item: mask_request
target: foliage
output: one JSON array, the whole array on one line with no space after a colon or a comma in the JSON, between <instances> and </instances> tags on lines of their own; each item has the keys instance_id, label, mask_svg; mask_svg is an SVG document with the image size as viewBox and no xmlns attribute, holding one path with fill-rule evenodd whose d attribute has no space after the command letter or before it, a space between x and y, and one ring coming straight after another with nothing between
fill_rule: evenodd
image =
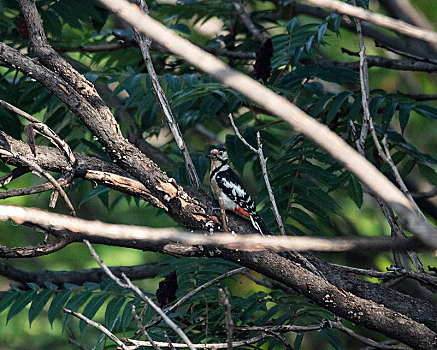
<instances>
[{"instance_id":1,"label":"foliage","mask_svg":"<svg viewBox=\"0 0 437 350\"><path fill-rule=\"evenodd\" d=\"M0 303L0 313L9 308L6 318L8 322L30 304L28 311L29 327L46 306L48 320L51 326L61 317L63 329L71 326L72 316L61 312L63 308L78 312L90 319L96 319L113 333L122 336L133 337L136 329L131 307L135 304L136 310L146 310L142 320L144 325L154 322L156 315L139 296L128 289L124 289L108 277L100 283L85 282L82 286L66 283L62 286L57 286L49 282L44 282L44 288L34 283L27 283L23 290L11 284L11 290L3 293ZM268 320L273 325L288 325L320 322L324 318L332 318L331 314L323 309L310 303L298 295L290 295L280 291L268 292L254 292L247 297L231 296L233 322L237 325L253 324L262 327ZM189 323L184 325L184 332L195 332L191 339L195 343L204 341L220 343L223 336L224 313L223 308L218 299L218 289L226 286L226 279L216 284L196 294L178 308L177 312L168 315L173 319L190 319ZM162 275L173 269L178 277L178 296L182 297L195 288L212 279L239 266L217 259L204 259L182 258L168 265L162 272ZM165 341L162 330L170 333L171 329L162 321L149 331L155 341ZM206 339L201 331L206 321L209 326L209 333ZM81 335L87 324L81 320L77 326ZM338 345L340 340L335 336L331 336L328 341ZM278 340L274 339L268 343L270 348L276 345ZM103 335L95 346L99 346L106 339ZM154 296L143 291L149 298ZM205 303L209 305L205 311ZM171 337L175 343L177 338ZM322 337L327 336L322 331ZM167 305L164 311L171 306Z\"/></svg>"},{"instance_id":2,"label":"foliage","mask_svg":"<svg viewBox=\"0 0 437 350\"><path fill-rule=\"evenodd\" d=\"M379 234L381 216L370 210L364 189L358 179L322 149L234 90L220 84L173 55L155 50L152 57L161 84L188 144L196 168L208 192L206 149L219 141L225 144L232 164L254 196L261 216L274 233L279 233L257 159L234 134L226 116L232 112L240 132L251 145L256 146L256 132L261 134L270 178L279 210L289 235L336 236L340 231L346 235ZM342 16L334 13L320 20L301 16L291 16L292 2L247 1L252 7L251 19L258 28L267 28L273 44L272 73L265 85L291 101L353 145L363 121L358 71L333 64L324 59L338 54L335 50L345 44L345 34L340 28ZM63 56L96 87L111 86L112 95L106 97L125 136L136 131L148 141L156 141L160 151L175 163L162 168L181 185L189 184L182 157L174 141L165 141L168 131L139 50L135 46L126 49L97 52L82 52L76 49ZM197 294L170 315L190 336L193 342L226 342L224 310L218 299L218 287L230 286L233 323L237 325L257 325L318 324L323 318L333 319L331 313L301 297L278 290L272 291L253 285L244 294L243 278L234 276ZM134 304L139 311L147 307L138 296L107 279L98 284L87 282L80 286L70 284L56 285L46 282L41 287L32 282L20 287L12 285L0 296L0 309L8 322L20 313L28 312L29 327L42 320L36 317L45 312L51 326L62 315L62 328L69 327L72 317L62 312L63 307L97 320L117 335L132 337L136 329L131 310ZM404 95L393 89L382 89L379 83L370 93L370 111L378 138L386 137L392 158L404 179L415 178L415 186L437 183L435 146L427 148L418 134L436 122L437 108ZM149 3L151 15L198 45L244 53L256 53L258 45L240 19L236 20L232 2L221 0L181 0L175 3ZM36 2L50 43L57 48L115 44L121 39L133 40L133 31L124 27L95 0L41 1ZM0 98L18 106L46 123L77 152L109 160L105 151L78 119L60 100L30 77L17 72L14 68L1 66L0 71ZM69 191L83 217L113 220L117 211L127 218L134 216L144 225L158 226L165 210L146 208L139 200L101 186L92 187L85 180L77 179ZM238 266L218 259L184 258L174 259L162 270L161 277L175 270L178 278L177 298L181 298L196 287ZM25 52L29 44L23 33L18 2L10 0L0 0L0 29L5 43ZM328 344L324 348L347 349L346 341L336 332L326 328L322 332L300 333L292 337L294 349L313 343ZM16 139L23 139L23 121L8 110L0 108L0 129ZM369 136L366 141L366 157L390 177L390 168L379 159L372 140ZM214 17L223 23L219 34L211 36L201 32L198 27ZM224 61L246 74L252 75L251 60L222 57ZM179 341L162 321L149 332L154 340L166 341L163 331L167 331L172 341ZM343 230L345 211L359 212L351 230ZM269 349L282 346L276 338L270 338L253 346ZM24 205L47 207L48 195L40 195L35 201L28 199ZM141 321L146 325L157 317L148 307ZM59 269L72 268L55 259L44 263ZM25 177L19 185L23 187L35 184L33 178ZM109 348L103 335L93 345ZM144 292L153 297L155 286L152 282ZM369 256L369 265L377 265L382 261ZM111 105L110 97L120 101L120 108ZM50 144L43 137L37 137L37 144ZM109 260L115 264L120 260L109 252ZM87 325L81 320L78 331L83 332ZM240 336L246 339L257 334L252 332ZM1 171L6 173L11 169L3 164ZM123 118L120 109L129 115L130 119ZM359 1L365 8L369 1ZM203 333L207 321L208 335ZM387 253L384 262L392 258ZM420 76L427 83L429 78Z\"/></svg>"}]
</instances>

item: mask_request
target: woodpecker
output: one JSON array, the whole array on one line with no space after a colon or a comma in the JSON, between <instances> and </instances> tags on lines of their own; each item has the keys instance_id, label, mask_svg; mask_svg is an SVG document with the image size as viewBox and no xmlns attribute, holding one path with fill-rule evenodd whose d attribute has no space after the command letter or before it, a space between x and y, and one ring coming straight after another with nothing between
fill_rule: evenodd
<instances>
[{"instance_id":1,"label":"woodpecker","mask_svg":"<svg viewBox=\"0 0 437 350\"><path fill-rule=\"evenodd\" d=\"M264 235L270 234L269 230L257 212L253 200L244 188L243 184L235 173L230 167L228 163L228 156L225 148L218 146L211 150L209 155L206 156L211 159L211 164L210 183L214 194L217 198L221 197L223 200L225 209L231 210L249 218L255 229Z\"/></svg>"}]
</instances>

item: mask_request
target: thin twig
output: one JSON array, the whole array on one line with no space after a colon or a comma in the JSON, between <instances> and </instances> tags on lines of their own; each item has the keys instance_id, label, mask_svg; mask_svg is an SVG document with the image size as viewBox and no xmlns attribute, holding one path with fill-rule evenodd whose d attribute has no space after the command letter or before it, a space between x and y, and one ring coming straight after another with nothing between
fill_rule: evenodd
<instances>
[{"instance_id":1,"label":"thin twig","mask_svg":"<svg viewBox=\"0 0 437 350\"><path fill-rule=\"evenodd\" d=\"M233 270L229 271L219 276L214 278L194 289L185 295L168 309L165 312L167 315L171 313L175 310L186 301L203 290L221 281L222 280L227 278L236 274L243 274L249 271L250 269L243 267ZM155 320L146 325L145 328L149 328L154 325L161 321L161 318L158 316Z\"/></svg>"},{"instance_id":2,"label":"thin twig","mask_svg":"<svg viewBox=\"0 0 437 350\"><path fill-rule=\"evenodd\" d=\"M387 44L388 43L383 43L376 39L374 41L376 47L380 47L397 54L403 56L410 58L416 61L431 63L432 64L437 65L437 59L432 58L430 57L420 56L415 53L417 52L411 52L405 51Z\"/></svg>"},{"instance_id":3,"label":"thin twig","mask_svg":"<svg viewBox=\"0 0 437 350\"><path fill-rule=\"evenodd\" d=\"M367 137L369 125L369 121L371 117L369 109L369 90L368 71L367 60L361 26L361 22L358 18L354 18L356 24L358 40L359 40L360 52L359 51L360 62L359 66L361 91L362 97L363 115L363 125L361 130L359 139L356 141L356 145L359 152L364 157L364 145ZM355 7L355 0L352 0L352 3Z\"/></svg>"},{"instance_id":4,"label":"thin twig","mask_svg":"<svg viewBox=\"0 0 437 350\"><path fill-rule=\"evenodd\" d=\"M49 191L54 189L53 183L49 182L44 184L36 186L26 187L24 188L7 190L0 192L0 199L4 199L12 197L22 196L34 194ZM57 180L60 186L64 187L69 186L70 182L73 180L73 176L72 171L64 177Z\"/></svg>"},{"instance_id":5,"label":"thin twig","mask_svg":"<svg viewBox=\"0 0 437 350\"><path fill-rule=\"evenodd\" d=\"M346 327L339 321L334 321L327 319L323 319L319 324L303 326L295 325L266 326L238 326L234 327L236 331L252 331L275 332L305 332L325 329L326 328L332 328L337 329L345 333L364 344L373 346L378 349L403 350L410 349L402 346L390 345L383 344L375 341L371 339L360 335L354 332L350 329Z\"/></svg>"},{"instance_id":6,"label":"thin twig","mask_svg":"<svg viewBox=\"0 0 437 350\"><path fill-rule=\"evenodd\" d=\"M270 183L267 171L267 163L266 165L267 160L264 156L262 146L262 142L261 137L259 132L257 132L257 139L258 147L257 149L250 145L244 138L240 133L234 122L233 117L230 112L228 116L232 126L236 135L244 145L248 148L258 156L262 171L264 179L274 214L282 235L286 235L285 228L283 224L282 219L280 215L277 207L275 198Z\"/></svg>"},{"instance_id":7,"label":"thin twig","mask_svg":"<svg viewBox=\"0 0 437 350\"><path fill-rule=\"evenodd\" d=\"M106 274L120 286L123 288L132 290L144 301L148 304L161 316L165 323L177 333L185 342L190 349L195 350L191 342L184 332L165 314L161 308L160 308L149 298L136 286L132 282L123 272L122 275L124 282L112 273L112 272L104 263L93 248L91 244L86 240L84 240L90 251L93 257Z\"/></svg>"},{"instance_id":8,"label":"thin twig","mask_svg":"<svg viewBox=\"0 0 437 350\"><path fill-rule=\"evenodd\" d=\"M425 62L420 62L409 60L403 60L387 58L386 57L367 55L367 62L368 68L377 67L400 71L415 71L432 73L437 71L437 64L433 64ZM359 70L360 66L360 61L349 62L333 61L325 61L320 63L320 65L326 67L333 66L344 67L349 68L355 70ZM423 101L437 99L432 95L428 95L429 97L423 95ZM309 60L304 58L299 61L304 63ZM419 101L421 95L419 95Z\"/></svg>"},{"instance_id":9,"label":"thin twig","mask_svg":"<svg viewBox=\"0 0 437 350\"><path fill-rule=\"evenodd\" d=\"M225 232L229 232L229 230L227 224L227 217L224 205L224 203L223 199L220 195L218 199L220 208L222 222L223 228L223 229Z\"/></svg>"},{"instance_id":10,"label":"thin twig","mask_svg":"<svg viewBox=\"0 0 437 350\"><path fill-rule=\"evenodd\" d=\"M0 187L2 187L8 184L15 179L19 178L20 177L25 174L29 173L30 171L28 168L24 167L19 167L15 168L9 173L1 177L0 178Z\"/></svg>"},{"instance_id":11,"label":"thin twig","mask_svg":"<svg viewBox=\"0 0 437 350\"><path fill-rule=\"evenodd\" d=\"M111 43L91 45L71 47L57 46L53 47L55 51L60 53L67 52L81 52L90 53L110 51L121 50L131 47L138 47L138 43L127 36L123 36L116 32L112 32L114 36L122 42L116 43ZM236 59L252 60L256 58L256 54L252 52L247 52L231 51L226 49L209 47L209 46L198 45L199 47L208 52L217 56L221 56ZM152 42L150 50L168 54L172 53L164 47L155 42Z\"/></svg>"},{"instance_id":12,"label":"thin twig","mask_svg":"<svg viewBox=\"0 0 437 350\"><path fill-rule=\"evenodd\" d=\"M129 288L133 290L140 298L148 304L161 316L165 323L177 333L187 345L191 350L194 350L194 346L190 340L180 327L175 324L165 313L162 309L158 307L155 303L140 290L139 287L135 286L125 274L121 274Z\"/></svg>"},{"instance_id":13,"label":"thin twig","mask_svg":"<svg viewBox=\"0 0 437 350\"><path fill-rule=\"evenodd\" d=\"M161 349L154 341L150 336L143 325L142 326L142 321L140 316L138 316L136 312L136 308L134 304L132 304L132 313L136 321L138 330L140 330L143 335L145 336L152 345L155 350L159 350Z\"/></svg>"},{"instance_id":14,"label":"thin twig","mask_svg":"<svg viewBox=\"0 0 437 350\"><path fill-rule=\"evenodd\" d=\"M139 33L135 29L135 36L141 50L152 84L154 93L160 105L169 127L178 146L185 163L186 168L191 184L197 188L201 188L201 183L191 158L190 156L181 131L177 122L173 114L169 103L161 86L157 75L154 68L150 53L151 39L144 35ZM149 13L145 0L138 0L137 2L145 14Z\"/></svg>"},{"instance_id":15,"label":"thin twig","mask_svg":"<svg viewBox=\"0 0 437 350\"><path fill-rule=\"evenodd\" d=\"M356 146L359 153L365 158L365 151L364 147L369 129L370 131L374 142L379 154L386 157L382 158L388 162L391 157L383 154L378 138L374 129L372 117L370 114L369 103L369 82L367 61L367 57L365 51L366 49L361 28L361 22L358 18L354 18L356 25L360 49L359 55L360 59L360 81L362 96L363 118L363 124L359 138L356 142ZM398 223L392 210L388 207L383 199L377 196L377 200L391 228L391 232L393 236L401 237L405 237L405 235ZM412 262L419 271L423 269L421 262L415 253L409 250L409 255ZM401 266L401 260L398 252L394 250L393 253L396 264ZM352 0L352 4L355 5L355 0ZM403 192L409 198L407 194ZM412 204L415 204L413 200ZM397 169L393 163L394 167Z\"/></svg>"},{"instance_id":16,"label":"thin twig","mask_svg":"<svg viewBox=\"0 0 437 350\"><path fill-rule=\"evenodd\" d=\"M123 278L125 282L124 282L112 273L108 267L104 263L87 240L84 240L88 247L92 255L96 261L102 268L106 274L120 286L123 288L133 290L138 296L155 310L162 318L166 322L168 326L174 330L185 342L190 349L194 350L191 342L184 332L166 315L161 308L160 308L137 287L131 281L123 272L122 274Z\"/></svg>"},{"instance_id":17,"label":"thin twig","mask_svg":"<svg viewBox=\"0 0 437 350\"><path fill-rule=\"evenodd\" d=\"M232 0L233 3L238 15L254 38L262 45L267 40L264 36L258 29L252 21L247 13L244 8L242 2L241 4L241 0Z\"/></svg>"},{"instance_id":18,"label":"thin twig","mask_svg":"<svg viewBox=\"0 0 437 350\"><path fill-rule=\"evenodd\" d=\"M128 350L128 347L119 339L111 332L105 327L101 324L91 320L85 316L79 313L73 311L64 307L63 306L63 311L76 317L84 321L88 324L94 327L106 335L117 344L120 348L124 350Z\"/></svg>"},{"instance_id":19,"label":"thin twig","mask_svg":"<svg viewBox=\"0 0 437 350\"><path fill-rule=\"evenodd\" d=\"M232 350L233 346L233 328L234 326L232 318L231 309L231 304L230 304L228 296L229 296L229 292L227 288L223 289L219 287L218 293L219 291L219 297L220 303L224 306L225 310L225 325L227 337L228 350Z\"/></svg>"},{"instance_id":20,"label":"thin twig","mask_svg":"<svg viewBox=\"0 0 437 350\"><path fill-rule=\"evenodd\" d=\"M280 229L282 235L286 235L285 228L280 215L272 189L270 183L267 171L267 158L264 157L263 150L262 142L260 132L257 132L257 137L258 149L257 153L259 158L259 160L263 174L264 179L269 196L270 200L272 204L272 208L278 225Z\"/></svg>"},{"instance_id":21,"label":"thin twig","mask_svg":"<svg viewBox=\"0 0 437 350\"><path fill-rule=\"evenodd\" d=\"M123 281L114 274L106 265L97 253L91 244L88 240L83 240L83 241L87 246L91 254L98 264L108 276L112 279L120 286L124 288L129 288L127 284L123 283Z\"/></svg>"},{"instance_id":22,"label":"thin twig","mask_svg":"<svg viewBox=\"0 0 437 350\"><path fill-rule=\"evenodd\" d=\"M163 334L164 332L164 336L167 341L168 345L170 348L170 350L175 350L175 346L174 348L173 343L170 339L167 334L168 333L164 331Z\"/></svg>"},{"instance_id":23,"label":"thin twig","mask_svg":"<svg viewBox=\"0 0 437 350\"><path fill-rule=\"evenodd\" d=\"M62 151L63 151L67 159L71 166L75 165L77 160L73 152L67 143L63 140L50 128L48 126L24 111L15 106L12 105L3 100L0 100L0 105L16 113L29 121L33 124L33 128L40 132L44 136L49 139L52 143Z\"/></svg>"},{"instance_id":24,"label":"thin twig","mask_svg":"<svg viewBox=\"0 0 437 350\"><path fill-rule=\"evenodd\" d=\"M257 343L262 340L273 336L269 334L263 333L262 334L245 340L238 341L232 342L232 347L237 347L246 346L252 344ZM194 348L199 349L224 349L228 347L228 342L224 343L220 343L198 344L193 344ZM137 349L143 346L149 347L151 346L150 342L145 341L141 341L133 339L129 339L127 340L135 346L128 346L128 349L131 350ZM182 343L172 343L173 348L187 348L188 346ZM170 344L166 342L154 342L158 345L162 347L170 347Z\"/></svg>"},{"instance_id":25,"label":"thin twig","mask_svg":"<svg viewBox=\"0 0 437 350\"><path fill-rule=\"evenodd\" d=\"M43 176L49 180L49 181L54 187L62 196L70 211L71 215L76 216L75 210L69 198L59 183L54 179L52 175L43 169L35 162L31 161L17 153L9 151L5 149L0 149L0 154L1 154L7 157L14 157L37 173Z\"/></svg>"},{"instance_id":26,"label":"thin twig","mask_svg":"<svg viewBox=\"0 0 437 350\"><path fill-rule=\"evenodd\" d=\"M407 269L392 268L388 267L386 270L390 272L384 272L359 268L341 265L335 264L331 264L331 265L341 269L348 272L369 277L377 278L381 280L388 280L392 279L396 277L401 277L414 279L420 282L432 285L435 287L437 286L437 276L424 272L418 272Z\"/></svg>"}]
</instances>

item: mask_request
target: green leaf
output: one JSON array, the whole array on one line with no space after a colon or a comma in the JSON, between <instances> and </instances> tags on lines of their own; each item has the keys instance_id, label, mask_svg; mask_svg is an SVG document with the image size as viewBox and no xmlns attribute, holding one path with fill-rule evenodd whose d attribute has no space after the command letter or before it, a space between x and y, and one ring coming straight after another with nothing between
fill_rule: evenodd
<instances>
[{"instance_id":1,"label":"green leaf","mask_svg":"<svg viewBox=\"0 0 437 350\"><path fill-rule=\"evenodd\" d=\"M29 283L25 283L30 287L31 290L35 291L39 291L40 289L39 285L35 284L37 283L30 282Z\"/></svg>"},{"instance_id":2,"label":"green leaf","mask_svg":"<svg viewBox=\"0 0 437 350\"><path fill-rule=\"evenodd\" d=\"M376 118L378 111L379 108L385 99L386 98L380 95L375 96L377 97L372 98L369 104L369 111L372 118Z\"/></svg>"},{"instance_id":3,"label":"green leaf","mask_svg":"<svg viewBox=\"0 0 437 350\"><path fill-rule=\"evenodd\" d=\"M317 39L318 43L320 44L321 41L327 29L328 25L327 21L326 23L321 24L318 30Z\"/></svg>"},{"instance_id":4,"label":"green leaf","mask_svg":"<svg viewBox=\"0 0 437 350\"><path fill-rule=\"evenodd\" d=\"M52 301L48 311L48 319L52 327L53 327L53 323L55 319L59 313L61 309L65 304L69 298L72 293L72 289L64 289L55 295L55 296Z\"/></svg>"},{"instance_id":5,"label":"green leaf","mask_svg":"<svg viewBox=\"0 0 437 350\"><path fill-rule=\"evenodd\" d=\"M350 120L355 121L362 108L362 101L361 97L355 97L355 99L351 106L349 111L348 116Z\"/></svg>"},{"instance_id":6,"label":"green leaf","mask_svg":"<svg viewBox=\"0 0 437 350\"><path fill-rule=\"evenodd\" d=\"M83 285L84 286L86 290L90 291L94 291L95 290L100 289L100 286L101 287L99 283L91 282L84 282Z\"/></svg>"},{"instance_id":7,"label":"green leaf","mask_svg":"<svg viewBox=\"0 0 437 350\"><path fill-rule=\"evenodd\" d=\"M65 308L76 312L89 298L93 293L89 291L83 290L72 296L71 298L65 306ZM67 325L71 320L72 319L72 315L64 313L63 316L62 325L63 331Z\"/></svg>"},{"instance_id":8,"label":"green leaf","mask_svg":"<svg viewBox=\"0 0 437 350\"><path fill-rule=\"evenodd\" d=\"M398 104L398 102L394 100L389 100L386 104L384 111L382 115L382 133L385 134L387 130L393 116L396 110L396 108Z\"/></svg>"},{"instance_id":9,"label":"green leaf","mask_svg":"<svg viewBox=\"0 0 437 350\"><path fill-rule=\"evenodd\" d=\"M83 315L89 319L92 319L103 304L108 298L110 295L108 292L104 291L105 292L101 292L93 297L88 303L82 313ZM86 325L87 325L85 321L81 320L79 325L80 333L82 333Z\"/></svg>"},{"instance_id":10,"label":"green leaf","mask_svg":"<svg viewBox=\"0 0 437 350\"><path fill-rule=\"evenodd\" d=\"M7 292L3 292L1 293L2 297L0 301L0 313L2 312L11 305L20 294L20 292L14 291L9 291Z\"/></svg>"},{"instance_id":11,"label":"green leaf","mask_svg":"<svg viewBox=\"0 0 437 350\"><path fill-rule=\"evenodd\" d=\"M399 121L402 133L403 134L408 123L410 117L412 106L409 104L401 104L399 107Z\"/></svg>"},{"instance_id":12,"label":"green leaf","mask_svg":"<svg viewBox=\"0 0 437 350\"><path fill-rule=\"evenodd\" d=\"M428 166L421 164L419 164L418 167L420 172L431 184L436 185L437 183L437 176L436 171Z\"/></svg>"},{"instance_id":13,"label":"green leaf","mask_svg":"<svg viewBox=\"0 0 437 350\"><path fill-rule=\"evenodd\" d=\"M427 105L418 105L413 107L413 110L419 114L423 116L435 119L437 119L437 108L432 107Z\"/></svg>"},{"instance_id":14,"label":"green leaf","mask_svg":"<svg viewBox=\"0 0 437 350\"><path fill-rule=\"evenodd\" d=\"M303 339L305 333L298 333L296 336L293 346L293 349L296 350L300 350L300 349Z\"/></svg>"},{"instance_id":15,"label":"green leaf","mask_svg":"<svg viewBox=\"0 0 437 350\"><path fill-rule=\"evenodd\" d=\"M351 199L354 201L358 208L362 208L361 207L363 203L363 195L362 188L360 183L355 176L351 174L349 181L348 188L348 193Z\"/></svg>"},{"instance_id":16,"label":"green leaf","mask_svg":"<svg viewBox=\"0 0 437 350\"><path fill-rule=\"evenodd\" d=\"M112 327L113 324L117 316L126 300L126 296L117 296L119 297L114 297L108 304L105 313L105 324L108 328Z\"/></svg>"},{"instance_id":17,"label":"green leaf","mask_svg":"<svg viewBox=\"0 0 437 350\"><path fill-rule=\"evenodd\" d=\"M413 159L409 159L405 164L400 172L401 177L404 178L411 172L416 164L416 161Z\"/></svg>"},{"instance_id":18,"label":"green leaf","mask_svg":"<svg viewBox=\"0 0 437 350\"><path fill-rule=\"evenodd\" d=\"M99 185L98 186L88 193L82 200L79 204L79 208L85 203L92 199L96 197L100 197L103 194L107 194L107 193L110 189L110 188Z\"/></svg>"},{"instance_id":19,"label":"green leaf","mask_svg":"<svg viewBox=\"0 0 437 350\"><path fill-rule=\"evenodd\" d=\"M298 21L297 17L293 17L290 21L287 22L285 27L287 32L289 32L290 35L291 33L296 25L297 25Z\"/></svg>"},{"instance_id":20,"label":"green leaf","mask_svg":"<svg viewBox=\"0 0 437 350\"><path fill-rule=\"evenodd\" d=\"M13 303L8 313L7 319L7 323L30 303L37 294L37 292L32 290L28 290L21 293L20 297Z\"/></svg>"},{"instance_id":21,"label":"green leaf","mask_svg":"<svg viewBox=\"0 0 437 350\"><path fill-rule=\"evenodd\" d=\"M318 114L322 111L326 104L335 94L333 93L326 93L317 100L317 101L311 109L311 111L310 115L314 118L316 118Z\"/></svg>"},{"instance_id":22,"label":"green leaf","mask_svg":"<svg viewBox=\"0 0 437 350\"><path fill-rule=\"evenodd\" d=\"M42 289L34 299L29 309L29 327L31 327L33 321L40 313L51 297L53 293L53 290L49 289Z\"/></svg>"},{"instance_id":23,"label":"green leaf","mask_svg":"<svg viewBox=\"0 0 437 350\"><path fill-rule=\"evenodd\" d=\"M127 328L129 325L133 317L132 310L132 305L135 305L137 308L140 303L139 300L131 300L124 306L124 310L123 310L121 323L122 327L123 333L125 333Z\"/></svg>"},{"instance_id":24,"label":"green leaf","mask_svg":"<svg viewBox=\"0 0 437 350\"><path fill-rule=\"evenodd\" d=\"M320 233L320 230L316 223L314 219L304 211L298 208L294 207L290 209L290 216L300 224L304 227L306 228L313 233Z\"/></svg>"},{"instance_id":25,"label":"green leaf","mask_svg":"<svg viewBox=\"0 0 437 350\"><path fill-rule=\"evenodd\" d=\"M53 290L51 291L56 291L58 288L58 286L50 282L46 281L44 281L44 284L47 288Z\"/></svg>"}]
</instances>

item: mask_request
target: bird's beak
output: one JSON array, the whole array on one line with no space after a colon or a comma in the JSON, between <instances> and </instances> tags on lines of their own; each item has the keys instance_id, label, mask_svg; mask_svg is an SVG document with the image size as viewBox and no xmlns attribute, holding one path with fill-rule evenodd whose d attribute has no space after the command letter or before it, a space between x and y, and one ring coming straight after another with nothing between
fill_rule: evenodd
<instances>
[{"instance_id":1,"label":"bird's beak","mask_svg":"<svg viewBox=\"0 0 437 350\"><path fill-rule=\"evenodd\" d=\"M211 159L214 157L210 154L209 154L204 157Z\"/></svg>"}]
</instances>

